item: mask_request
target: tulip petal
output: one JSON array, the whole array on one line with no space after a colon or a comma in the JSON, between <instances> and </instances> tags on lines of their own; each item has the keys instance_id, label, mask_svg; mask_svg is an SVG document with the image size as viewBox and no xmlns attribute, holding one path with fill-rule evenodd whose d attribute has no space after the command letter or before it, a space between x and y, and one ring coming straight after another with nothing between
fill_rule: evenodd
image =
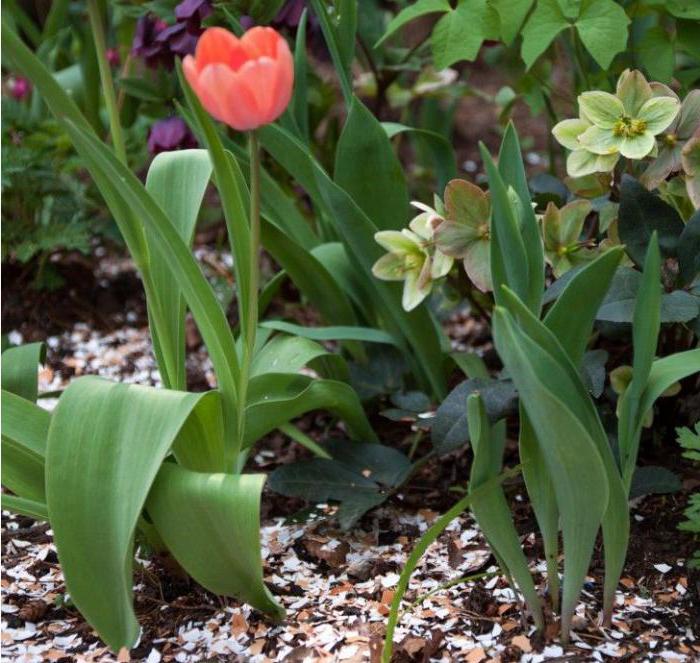
<instances>
[{"instance_id":1,"label":"tulip petal","mask_svg":"<svg viewBox=\"0 0 700 663\"><path fill-rule=\"evenodd\" d=\"M247 53L250 59L257 59L263 57L268 57L276 60L279 41L285 41L278 32L271 27L256 26L247 31L241 38L241 44Z\"/></svg>"},{"instance_id":2,"label":"tulip petal","mask_svg":"<svg viewBox=\"0 0 700 663\"><path fill-rule=\"evenodd\" d=\"M615 96L609 93L601 91L589 91L581 94L578 98L580 109L591 122L599 127L604 128L611 129L615 124L625 113L625 109L621 101Z\"/></svg>"},{"instance_id":3,"label":"tulip petal","mask_svg":"<svg viewBox=\"0 0 700 663\"><path fill-rule=\"evenodd\" d=\"M239 73L233 71L225 65L214 64L207 67L200 74L199 81L200 99L207 110L217 119L240 131L250 130L259 126L257 120L259 115L255 98L249 91L245 85L241 85L239 81Z\"/></svg>"},{"instance_id":4,"label":"tulip petal","mask_svg":"<svg viewBox=\"0 0 700 663\"><path fill-rule=\"evenodd\" d=\"M240 68L249 58L248 54L237 37L224 28L213 27L206 30L198 40L195 53L196 65L200 73L208 66L212 64L225 64L234 71Z\"/></svg>"}]
</instances>

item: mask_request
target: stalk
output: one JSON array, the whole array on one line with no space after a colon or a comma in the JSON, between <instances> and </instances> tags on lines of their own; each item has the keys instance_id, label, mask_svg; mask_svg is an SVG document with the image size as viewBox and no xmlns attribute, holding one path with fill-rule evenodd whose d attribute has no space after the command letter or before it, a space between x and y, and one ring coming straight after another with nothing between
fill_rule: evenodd
<instances>
[{"instance_id":1,"label":"stalk","mask_svg":"<svg viewBox=\"0 0 700 663\"><path fill-rule=\"evenodd\" d=\"M236 442L235 457L239 455L245 436L245 412L247 400L247 390L252 359L254 352L258 319L259 273L260 219L260 149L257 134L253 129L249 134L250 195L250 271L247 315L241 327L243 345L238 392L238 434Z\"/></svg>"},{"instance_id":2,"label":"stalk","mask_svg":"<svg viewBox=\"0 0 700 663\"><path fill-rule=\"evenodd\" d=\"M126 152L119 115L111 69L106 56L106 42L101 11L97 0L88 0L88 12L95 45L101 83L110 124L110 135L117 156L122 163L127 164Z\"/></svg>"}]
</instances>

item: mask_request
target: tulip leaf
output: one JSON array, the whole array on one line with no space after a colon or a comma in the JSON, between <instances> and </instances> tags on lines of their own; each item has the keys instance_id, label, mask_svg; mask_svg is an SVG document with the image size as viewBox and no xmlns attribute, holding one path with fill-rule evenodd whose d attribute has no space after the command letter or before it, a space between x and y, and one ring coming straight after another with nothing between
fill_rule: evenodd
<instances>
[{"instance_id":1,"label":"tulip leaf","mask_svg":"<svg viewBox=\"0 0 700 663\"><path fill-rule=\"evenodd\" d=\"M1 355L1 371L2 389L33 402L37 401L38 391L38 366L45 361L45 347L43 343L33 343L7 348Z\"/></svg>"},{"instance_id":2,"label":"tulip leaf","mask_svg":"<svg viewBox=\"0 0 700 663\"><path fill-rule=\"evenodd\" d=\"M46 496L55 541L67 587L76 606L111 648L131 647L138 637L139 631L132 605L132 560L134 533L150 488L164 459L187 420L197 408L214 394L192 394L148 387L114 383L95 377L84 377L73 381L63 394L53 414L48 436L46 460ZM95 582L100 585L102 591L95 592Z\"/></svg>"},{"instance_id":3,"label":"tulip leaf","mask_svg":"<svg viewBox=\"0 0 700 663\"><path fill-rule=\"evenodd\" d=\"M2 413L2 484L18 496L43 503L45 502L44 458L46 449L46 443L51 415L41 407L11 392L3 390L1 399Z\"/></svg>"},{"instance_id":4,"label":"tulip leaf","mask_svg":"<svg viewBox=\"0 0 700 663\"><path fill-rule=\"evenodd\" d=\"M248 389L248 400L246 408L246 437L244 441L246 447L251 445L265 434L296 417L313 410L324 409L338 416L345 421L353 438L365 441L378 442L377 437L369 423L356 393L348 384L334 380L315 379L302 374L280 373L267 373L251 378Z\"/></svg>"},{"instance_id":5,"label":"tulip leaf","mask_svg":"<svg viewBox=\"0 0 700 663\"><path fill-rule=\"evenodd\" d=\"M159 471L148 496L146 507L158 533L181 566L202 586L214 593L238 598L278 619L284 618L284 609L276 602L263 582L260 543L260 498L265 479L264 475L237 475L193 472L166 461Z\"/></svg>"},{"instance_id":6,"label":"tulip leaf","mask_svg":"<svg viewBox=\"0 0 700 663\"><path fill-rule=\"evenodd\" d=\"M405 225L409 209L408 191L402 167L392 148L389 138L379 122L357 97L353 97L346 122L338 142L335 161L334 179L354 200L379 230L400 229Z\"/></svg>"},{"instance_id":7,"label":"tulip leaf","mask_svg":"<svg viewBox=\"0 0 700 663\"><path fill-rule=\"evenodd\" d=\"M493 426L489 420L482 396L478 392L474 392L467 398L467 413L474 456L470 476L469 489L472 496L471 509L480 527L498 559L503 571L516 582L524 596L529 609L538 628L543 628L544 624L541 601L536 589L514 525L512 516L501 484L493 484L490 491L482 493L473 491L499 475L502 469L502 460L506 437L505 421L501 420Z\"/></svg>"},{"instance_id":8,"label":"tulip leaf","mask_svg":"<svg viewBox=\"0 0 700 663\"><path fill-rule=\"evenodd\" d=\"M349 326L308 327L275 320L269 320L261 323L262 327L292 334L319 341L342 340L349 340L393 345L394 341L393 337L384 331L372 328Z\"/></svg>"},{"instance_id":9,"label":"tulip leaf","mask_svg":"<svg viewBox=\"0 0 700 663\"><path fill-rule=\"evenodd\" d=\"M156 156L150 166L146 182L146 189L163 210L186 245L191 248L200 207L213 169L208 154L205 150L183 150L162 153ZM147 229L146 236L151 252L150 277L157 305L162 312L162 325L157 324L158 318L151 320L151 332L158 337L157 347L162 351L169 347L174 354L158 364L167 387L184 390L186 386L185 351L185 304L180 287L172 277L169 256L164 256L159 250L159 243L152 230ZM172 367L173 375L169 374L168 367Z\"/></svg>"},{"instance_id":10,"label":"tulip leaf","mask_svg":"<svg viewBox=\"0 0 700 663\"><path fill-rule=\"evenodd\" d=\"M494 338L498 352L515 383L545 458L553 484L562 518L565 564L562 609L562 636L567 639L571 618L583 584L597 534L608 504L609 489L605 465L593 437L597 432L578 418L586 409L578 394L577 376L572 377L562 365L516 324L512 315L505 308L497 307L494 317ZM546 328L533 317L529 323L543 335L547 332ZM561 444L560 433L567 430L567 444ZM531 316L522 305L521 316ZM597 419L597 428L602 427Z\"/></svg>"}]
</instances>

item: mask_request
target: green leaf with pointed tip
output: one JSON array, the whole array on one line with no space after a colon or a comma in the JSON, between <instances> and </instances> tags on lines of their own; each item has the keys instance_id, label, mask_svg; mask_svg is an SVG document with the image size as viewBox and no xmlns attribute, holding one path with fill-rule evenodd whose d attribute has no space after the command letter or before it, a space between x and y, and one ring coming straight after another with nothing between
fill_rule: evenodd
<instances>
[{"instance_id":1,"label":"green leaf with pointed tip","mask_svg":"<svg viewBox=\"0 0 700 663\"><path fill-rule=\"evenodd\" d=\"M624 252L623 247L616 247L603 254L577 272L570 280L562 293L544 318L544 323L555 335L566 351L574 365L579 365L589 340L597 313L608 291L610 284Z\"/></svg>"},{"instance_id":2,"label":"green leaf with pointed tip","mask_svg":"<svg viewBox=\"0 0 700 663\"><path fill-rule=\"evenodd\" d=\"M518 219L504 181L486 147L480 143L480 149L488 177L492 208L491 239L491 264L494 295L497 302L501 300L501 286L505 285L512 289L525 301L530 302L528 257Z\"/></svg>"},{"instance_id":3,"label":"green leaf with pointed tip","mask_svg":"<svg viewBox=\"0 0 700 663\"><path fill-rule=\"evenodd\" d=\"M45 503L15 496L15 495L2 494L1 503L2 501L2 509L6 509L13 512L33 518L39 521L49 521L48 511Z\"/></svg>"},{"instance_id":4,"label":"green leaf with pointed tip","mask_svg":"<svg viewBox=\"0 0 700 663\"><path fill-rule=\"evenodd\" d=\"M2 427L2 484L18 496L44 503L45 499L44 459L49 425L51 416L47 411L30 401L10 392L3 390L1 399L2 413L1 421Z\"/></svg>"},{"instance_id":5,"label":"green leaf with pointed tip","mask_svg":"<svg viewBox=\"0 0 700 663\"><path fill-rule=\"evenodd\" d=\"M249 384L246 411L246 433L245 446L249 446L267 433L294 418L312 410L321 409L327 410L345 421L353 438L361 441L378 442L377 438L368 421L356 393L348 384L334 380L315 379L301 374L277 373L267 373L252 378Z\"/></svg>"},{"instance_id":6,"label":"green leaf with pointed tip","mask_svg":"<svg viewBox=\"0 0 700 663\"><path fill-rule=\"evenodd\" d=\"M45 358L45 347L43 343L33 343L7 348L1 355L1 371L2 389L17 395L32 402L36 401L38 393L38 370L39 364L43 363Z\"/></svg>"},{"instance_id":7,"label":"green leaf with pointed tip","mask_svg":"<svg viewBox=\"0 0 700 663\"><path fill-rule=\"evenodd\" d=\"M512 315L505 308L497 307L494 316L494 339L499 354L517 386L522 401L542 449L553 483L562 520L565 560L562 611L562 636L567 639L571 620L587 571L596 537L608 504L609 490L605 466L593 438L575 412L582 406L576 396L576 383L571 381L564 368L548 354L516 324ZM561 431L566 431L567 444L561 444ZM547 329L533 318L542 329Z\"/></svg>"},{"instance_id":8,"label":"green leaf with pointed tip","mask_svg":"<svg viewBox=\"0 0 700 663\"><path fill-rule=\"evenodd\" d=\"M420 0L407 6L391 20L380 40L375 44L375 48L377 48L392 36L406 24L416 19L429 14L442 13L451 11L451 7L448 0Z\"/></svg>"},{"instance_id":9,"label":"green leaf with pointed tip","mask_svg":"<svg viewBox=\"0 0 700 663\"><path fill-rule=\"evenodd\" d=\"M632 371L632 379L619 403L618 440L623 476L628 490L635 467L639 438L635 433L647 411L641 413L640 400L647 383L656 352L660 327L660 306L661 302L660 265L661 259L656 232L654 232L649 243L641 282L636 301L633 322L633 341L634 353Z\"/></svg>"},{"instance_id":10,"label":"green leaf with pointed tip","mask_svg":"<svg viewBox=\"0 0 700 663\"><path fill-rule=\"evenodd\" d=\"M528 263L528 294L527 301L534 312L539 313L545 282L545 262L540 230L533 208L525 171L518 135L513 123L509 122L503 137L499 152L498 169L506 187L512 187L520 201L520 216L519 223Z\"/></svg>"},{"instance_id":11,"label":"green leaf with pointed tip","mask_svg":"<svg viewBox=\"0 0 700 663\"><path fill-rule=\"evenodd\" d=\"M402 167L395 154L388 136L379 122L357 97L353 96L347 119L339 140L336 153L334 179L355 201L379 230L400 229L405 226L409 211L408 191Z\"/></svg>"},{"instance_id":12,"label":"green leaf with pointed tip","mask_svg":"<svg viewBox=\"0 0 700 663\"><path fill-rule=\"evenodd\" d=\"M524 596L537 627L541 629L544 625L541 602L528 567L505 495L501 484L494 484L489 493L473 495L471 509L480 527L491 546L505 565L504 572L514 579ZM502 460L505 443L505 419L491 426L481 397L476 391L467 398L467 414L474 457L470 475L469 487L470 493L490 480L498 476L502 468Z\"/></svg>"},{"instance_id":13,"label":"green leaf with pointed tip","mask_svg":"<svg viewBox=\"0 0 700 663\"><path fill-rule=\"evenodd\" d=\"M161 153L155 157L149 169L146 182L146 189L163 210L186 245L191 248L200 207L212 172L211 162L206 150L184 150ZM168 348L172 354L159 365L167 387L182 390L186 389L185 348L185 303L180 287L171 276L170 257L161 253L158 241L152 230L146 229L146 235L151 257L149 270L153 291L153 296L157 301L148 303L160 307L162 314L160 319L152 316L151 333L158 337L158 346L163 353ZM174 374L169 374L169 366Z\"/></svg>"},{"instance_id":14,"label":"green leaf with pointed tip","mask_svg":"<svg viewBox=\"0 0 700 663\"><path fill-rule=\"evenodd\" d=\"M193 472L171 463L164 463L157 476L148 496L146 508L159 534L180 565L201 585L215 594L235 597L246 602L278 619L284 618L284 609L275 601L263 581L259 536L260 528L260 499L265 479L264 475L239 475Z\"/></svg>"}]
</instances>

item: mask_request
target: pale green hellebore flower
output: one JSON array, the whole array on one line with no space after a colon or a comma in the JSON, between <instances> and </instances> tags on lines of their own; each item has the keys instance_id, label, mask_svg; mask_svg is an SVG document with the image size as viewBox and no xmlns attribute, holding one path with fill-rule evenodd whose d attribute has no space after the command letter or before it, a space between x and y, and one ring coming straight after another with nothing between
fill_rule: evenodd
<instances>
[{"instance_id":1,"label":"pale green hellebore flower","mask_svg":"<svg viewBox=\"0 0 700 663\"><path fill-rule=\"evenodd\" d=\"M490 229L491 206L489 194L485 192L479 187L465 180L456 179L449 182L445 190L446 219L438 227L435 233L435 238L438 249L443 253L453 258L462 259L465 272L472 283L483 292L492 291L490 263Z\"/></svg>"},{"instance_id":2,"label":"pale green hellebore flower","mask_svg":"<svg viewBox=\"0 0 700 663\"><path fill-rule=\"evenodd\" d=\"M678 97L663 94L659 88L654 89L639 71L626 70L619 78L615 95L600 91L583 92L579 97L579 118L561 121L553 129L554 136L562 145L572 151L567 160L567 171L573 178L597 172L608 172L614 168L620 155L630 159L641 159L656 151L656 136L669 127L678 113L680 105Z\"/></svg>"},{"instance_id":3,"label":"pale green hellebore flower","mask_svg":"<svg viewBox=\"0 0 700 663\"><path fill-rule=\"evenodd\" d=\"M559 210L551 201L548 205L542 218L542 232L544 241L545 259L551 266L555 277L559 278L565 273L576 266L590 261L597 255L596 251L589 248L581 240L581 235L585 219L592 209L590 201L584 200L577 200L567 204Z\"/></svg>"},{"instance_id":4,"label":"pale green hellebore flower","mask_svg":"<svg viewBox=\"0 0 700 663\"><path fill-rule=\"evenodd\" d=\"M383 256L374 264L372 271L375 277L389 281L404 281L402 305L407 312L417 307L430 293L434 281L448 275L454 260L434 248L434 231L444 220L435 210L421 203L411 203L423 212L411 221L408 228L401 231L380 231L375 234L375 240L389 252Z\"/></svg>"}]
</instances>

